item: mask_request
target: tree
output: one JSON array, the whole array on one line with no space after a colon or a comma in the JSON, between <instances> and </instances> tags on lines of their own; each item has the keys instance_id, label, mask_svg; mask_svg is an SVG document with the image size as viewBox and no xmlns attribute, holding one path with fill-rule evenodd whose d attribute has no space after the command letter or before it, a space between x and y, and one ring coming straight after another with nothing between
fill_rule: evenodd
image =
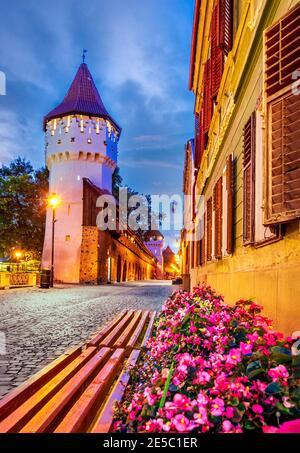
<instances>
[{"instance_id":1,"label":"tree","mask_svg":"<svg viewBox=\"0 0 300 453\"><path fill-rule=\"evenodd\" d=\"M145 198L142 202L145 210L141 210L142 214L137 218L137 224L141 226L135 232L143 239L145 232L151 229L151 222L154 218L157 226L156 230L159 228L159 224L163 217L162 213L156 213L152 212L151 201L151 195L144 195L127 186L123 186L123 179L120 174L120 170L118 166L117 166L112 176L112 192L117 201L119 198L119 191L123 188L127 189L128 202L131 196L137 195L141 195ZM135 207L131 207L127 206L127 219L139 206Z\"/></svg>"},{"instance_id":2,"label":"tree","mask_svg":"<svg viewBox=\"0 0 300 453\"><path fill-rule=\"evenodd\" d=\"M0 256L9 256L12 247L19 247L31 253L32 257L39 258L41 255L43 243L46 213L46 201L48 189L48 171L45 167L35 170L29 161L24 158L18 157L8 165L0 168Z\"/></svg>"}]
</instances>

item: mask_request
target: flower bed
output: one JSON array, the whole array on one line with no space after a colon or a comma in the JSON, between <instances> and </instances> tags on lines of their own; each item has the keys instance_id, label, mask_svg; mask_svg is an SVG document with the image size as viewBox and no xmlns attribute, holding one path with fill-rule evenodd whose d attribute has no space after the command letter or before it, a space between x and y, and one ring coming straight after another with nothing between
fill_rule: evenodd
<instances>
[{"instance_id":1,"label":"flower bed","mask_svg":"<svg viewBox=\"0 0 300 453\"><path fill-rule=\"evenodd\" d=\"M126 432L226 432L236 433L248 431L259 432L300 432L300 415L299 356L292 356L292 340L273 330L271 321L260 314L262 307L251 301L239 300L234 307L225 304L222 297L217 295L210 287L202 286L189 293L179 291L166 301L155 323L155 330L147 345L147 350L143 351L140 362L131 371L131 380L122 402L118 403L115 413L114 430Z\"/></svg>"}]
</instances>

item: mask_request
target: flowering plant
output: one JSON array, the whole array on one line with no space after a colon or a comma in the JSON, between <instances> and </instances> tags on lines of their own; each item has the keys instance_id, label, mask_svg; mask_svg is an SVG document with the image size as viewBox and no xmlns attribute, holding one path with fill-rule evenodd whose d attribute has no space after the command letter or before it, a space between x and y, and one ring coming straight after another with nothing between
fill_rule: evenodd
<instances>
[{"instance_id":1,"label":"flowering plant","mask_svg":"<svg viewBox=\"0 0 300 453\"><path fill-rule=\"evenodd\" d=\"M166 301L156 321L154 331L138 365L131 370L131 383L126 392L122 402L118 403L115 412L114 430L132 432L208 432L238 433L247 431L266 432L279 432L282 424L286 432L299 429L300 408L299 364L299 356L293 356L291 352L292 341L273 329L270 320L260 314L262 307L256 303L248 300L240 300L233 306L225 305L222 296L217 295L210 287L204 285L196 288L191 293L180 291L174 294Z\"/></svg>"}]
</instances>

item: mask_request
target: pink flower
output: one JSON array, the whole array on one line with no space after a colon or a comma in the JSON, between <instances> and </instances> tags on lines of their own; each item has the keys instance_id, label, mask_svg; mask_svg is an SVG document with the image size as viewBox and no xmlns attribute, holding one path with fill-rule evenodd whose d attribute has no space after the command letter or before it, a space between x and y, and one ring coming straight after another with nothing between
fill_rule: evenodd
<instances>
[{"instance_id":1,"label":"pink flower","mask_svg":"<svg viewBox=\"0 0 300 453\"><path fill-rule=\"evenodd\" d=\"M175 416L172 421L174 426L178 432L187 432L190 424L189 419L182 414L179 414Z\"/></svg>"},{"instance_id":2,"label":"pink flower","mask_svg":"<svg viewBox=\"0 0 300 453\"><path fill-rule=\"evenodd\" d=\"M216 416L220 416L223 414L224 410L224 401L220 398L215 398L211 403L211 415Z\"/></svg>"},{"instance_id":3,"label":"pink flower","mask_svg":"<svg viewBox=\"0 0 300 453\"><path fill-rule=\"evenodd\" d=\"M199 371L196 373L196 377L193 381L193 385L194 384L204 385L210 381L211 377L209 373L205 371Z\"/></svg>"},{"instance_id":4,"label":"pink flower","mask_svg":"<svg viewBox=\"0 0 300 453\"><path fill-rule=\"evenodd\" d=\"M289 402L289 397L285 396L284 398L283 396L283 405L287 408L291 408L295 406L295 404Z\"/></svg>"},{"instance_id":5,"label":"pink flower","mask_svg":"<svg viewBox=\"0 0 300 453\"><path fill-rule=\"evenodd\" d=\"M263 425L262 428L263 432L266 433L276 433L278 432L278 428L274 427L275 426Z\"/></svg>"},{"instance_id":6,"label":"pink flower","mask_svg":"<svg viewBox=\"0 0 300 453\"><path fill-rule=\"evenodd\" d=\"M273 382L276 382L281 379L284 379L288 378L289 374L288 371L285 366L281 365L276 366L278 367L273 368L268 371L268 375L272 378Z\"/></svg>"},{"instance_id":7,"label":"pink flower","mask_svg":"<svg viewBox=\"0 0 300 453\"><path fill-rule=\"evenodd\" d=\"M241 361L241 354L240 350L235 348L230 350L228 355L227 358L226 363L230 364L235 365Z\"/></svg>"},{"instance_id":8,"label":"pink flower","mask_svg":"<svg viewBox=\"0 0 300 453\"><path fill-rule=\"evenodd\" d=\"M233 418L234 414L234 410L233 407L229 406L226 409L225 416L230 419Z\"/></svg>"},{"instance_id":9,"label":"pink flower","mask_svg":"<svg viewBox=\"0 0 300 453\"><path fill-rule=\"evenodd\" d=\"M296 420L289 421L282 424L279 428L278 433L300 433L300 419L296 419Z\"/></svg>"},{"instance_id":10,"label":"pink flower","mask_svg":"<svg viewBox=\"0 0 300 453\"><path fill-rule=\"evenodd\" d=\"M174 396L173 401L174 403L179 409L184 410L191 410L192 408L190 399L185 396L186 395L176 393Z\"/></svg>"},{"instance_id":11,"label":"pink flower","mask_svg":"<svg viewBox=\"0 0 300 453\"><path fill-rule=\"evenodd\" d=\"M197 329L193 321L190 322L190 326L189 330L191 334L192 332L192 334L197 332Z\"/></svg>"},{"instance_id":12,"label":"pink flower","mask_svg":"<svg viewBox=\"0 0 300 453\"><path fill-rule=\"evenodd\" d=\"M206 408L204 406L200 406L202 407L199 407L198 412L194 414L195 423L201 425L207 424L208 421Z\"/></svg>"},{"instance_id":13,"label":"pink flower","mask_svg":"<svg viewBox=\"0 0 300 453\"><path fill-rule=\"evenodd\" d=\"M256 343L257 339L258 341L259 336L257 332L256 331L252 334L247 334L247 338L249 339L252 344Z\"/></svg>"},{"instance_id":14,"label":"pink flower","mask_svg":"<svg viewBox=\"0 0 300 453\"><path fill-rule=\"evenodd\" d=\"M224 433L229 433L233 431L234 427L232 423L228 420L224 420L222 424L222 428Z\"/></svg>"},{"instance_id":15,"label":"pink flower","mask_svg":"<svg viewBox=\"0 0 300 453\"><path fill-rule=\"evenodd\" d=\"M262 414L264 410L262 406L258 404L254 404L252 407L253 412L257 414Z\"/></svg>"},{"instance_id":16,"label":"pink flower","mask_svg":"<svg viewBox=\"0 0 300 453\"><path fill-rule=\"evenodd\" d=\"M200 392L199 393L197 397L197 403L202 406L208 404L208 399L204 393Z\"/></svg>"},{"instance_id":17,"label":"pink flower","mask_svg":"<svg viewBox=\"0 0 300 453\"><path fill-rule=\"evenodd\" d=\"M252 344L248 343L245 343L241 342L240 345L240 350L243 355L247 355L252 353Z\"/></svg>"}]
</instances>

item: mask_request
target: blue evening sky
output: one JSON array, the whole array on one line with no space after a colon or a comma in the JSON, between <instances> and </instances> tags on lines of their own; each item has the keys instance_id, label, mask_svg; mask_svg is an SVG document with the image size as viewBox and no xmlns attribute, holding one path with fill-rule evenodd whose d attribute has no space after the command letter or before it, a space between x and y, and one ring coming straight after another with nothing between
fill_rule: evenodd
<instances>
[{"instance_id":1,"label":"blue evening sky","mask_svg":"<svg viewBox=\"0 0 300 453\"><path fill-rule=\"evenodd\" d=\"M5 163L18 155L27 156L36 167L44 164L44 140L42 126L42 117L60 102L65 95L81 61L82 48L88 49L86 60L107 110L123 128L119 148L119 166L125 183L143 193L182 193L183 144L193 135L193 96L188 90L188 77L194 0L90 0L86 1L56 0L0 0L0 70L5 72L7 80L7 96L0 96L0 163Z\"/></svg>"}]
</instances>

